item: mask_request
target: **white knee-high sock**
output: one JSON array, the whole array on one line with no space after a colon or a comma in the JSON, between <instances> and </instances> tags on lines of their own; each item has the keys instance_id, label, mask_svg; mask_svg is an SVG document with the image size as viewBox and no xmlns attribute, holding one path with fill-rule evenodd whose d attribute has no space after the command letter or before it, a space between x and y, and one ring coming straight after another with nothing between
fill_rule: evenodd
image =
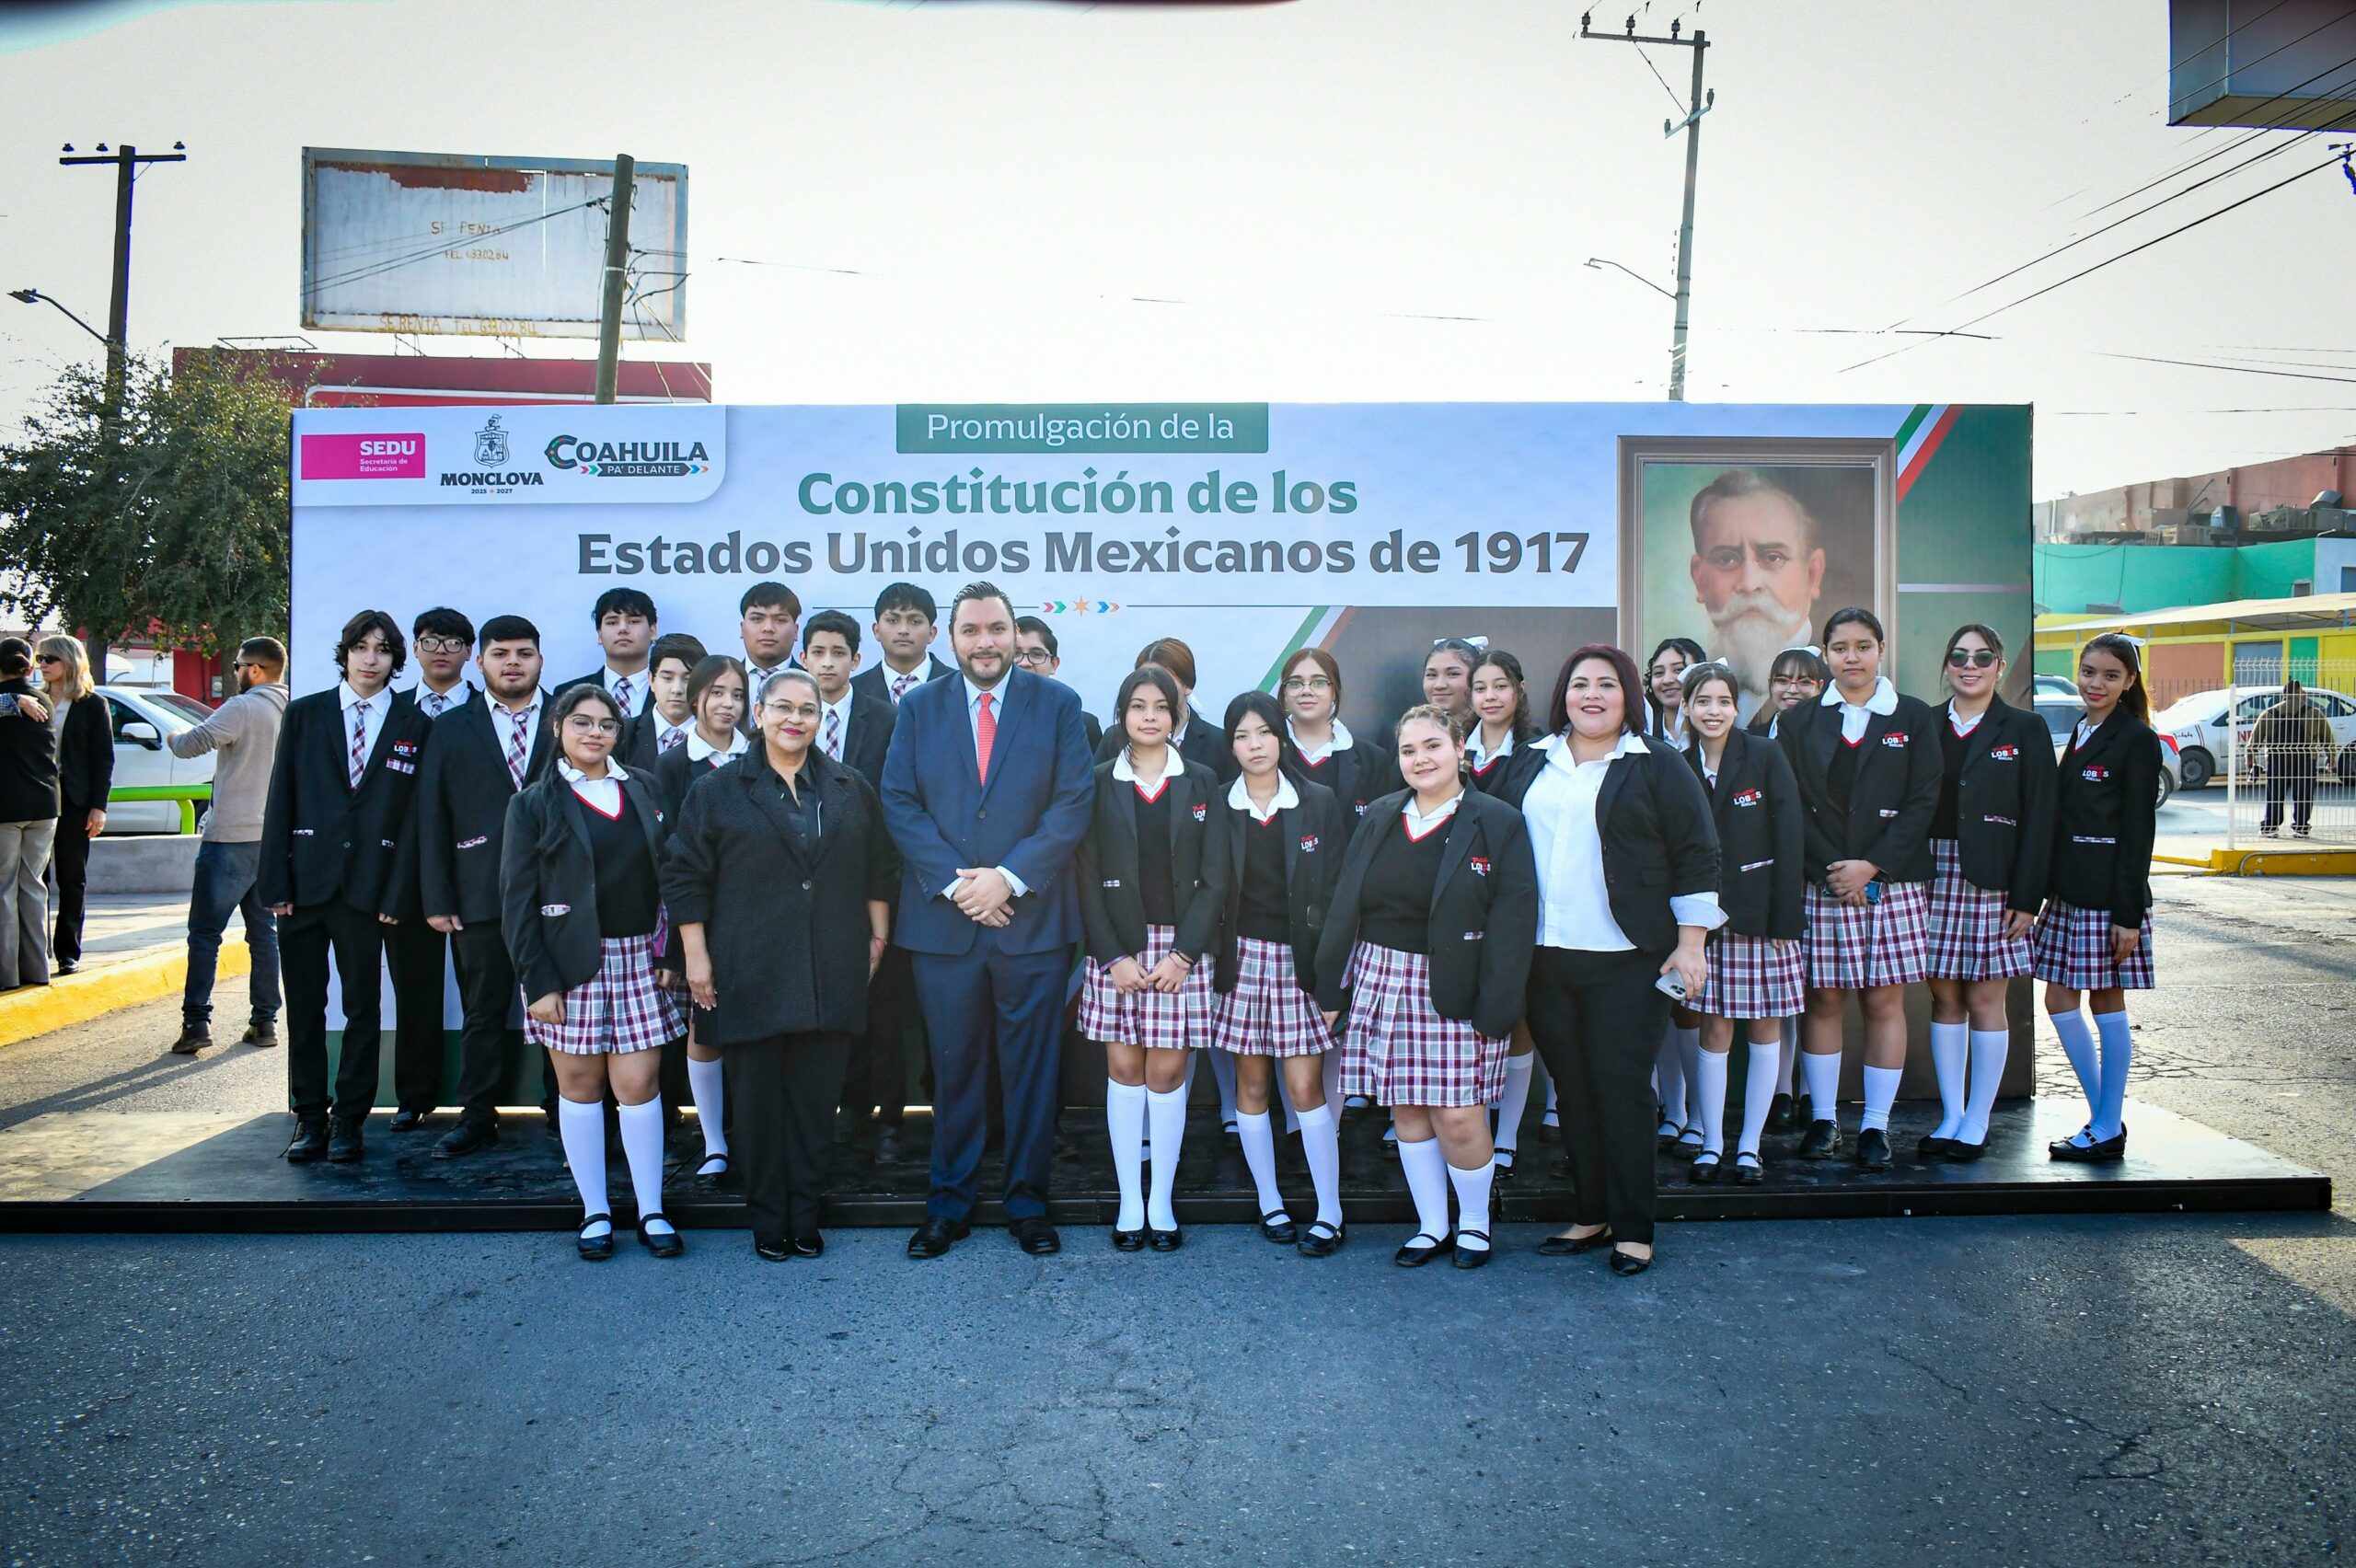
<instances>
[{"instance_id":1,"label":"white knee-high sock","mask_svg":"<svg viewBox=\"0 0 2356 1568\"><path fill-rule=\"evenodd\" d=\"M586 1215L608 1212L605 1112L601 1101L583 1103L561 1099L558 1101L560 1131L566 1161L573 1175ZM610 1222L602 1222L586 1233L595 1235L611 1233Z\"/></svg>"},{"instance_id":2,"label":"white knee-high sock","mask_svg":"<svg viewBox=\"0 0 2356 1568\"><path fill-rule=\"evenodd\" d=\"M659 1096L637 1105L619 1105L618 1112L620 1136L643 1230L649 1228L647 1216L661 1214L663 1203L664 1113ZM651 1227L655 1235L672 1228L667 1218L655 1218Z\"/></svg>"},{"instance_id":3,"label":"white knee-high sock","mask_svg":"<svg viewBox=\"0 0 2356 1568\"><path fill-rule=\"evenodd\" d=\"M1108 1132L1120 1196L1120 1206L1114 1228L1126 1232L1144 1228L1144 1205L1141 1168L1147 1094L1144 1085L1128 1085L1108 1078L1106 1093Z\"/></svg>"},{"instance_id":4,"label":"white knee-high sock","mask_svg":"<svg viewBox=\"0 0 2356 1568\"><path fill-rule=\"evenodd\" d=\"M1217 1084L1220 1103L1222 1125L1236 1121L1237 1106L1235 1090L1236 1074L1235 1058L1231 1053L1213 1046L1195 1054L1207 1056Z\"/></svg>"},{"instance_id":5,"label":"white knee-high sock","mask_svg":"<svg viewBox=\"0 0 2356 1568\"><path fill-rule=\"evenodd\" d=\"M2095 1115L2093 1136L2098 1140L2116 1136L2123 1128L2123 1108L2132 1054L2132 1044L2129 1016L2124 1010L2093 1015L2093 1021L2099 1034L2100 1096Z\"/></svg>"},{"instance_id":6,"label":"white knee-high sock","mask_svg":"<svg viewBox=\"0 0 2356 1568\"><path fill-rule=\"evenodd\" d=\"M1799 1036L1799 1018L1794 1017L1784 1020L1784 1028L1778 1050L1778 1074L1775 1085L1775 1092L1788 1095L1794 1093L1796 1059Z\"/></svg>"},{"instance_id":7,"label":"white knee-high sock","mask_svg":"<svg viewBox=\"0 0 2356 1568\"><path fill-rule=\"evenodd\" d=\"M1714 1155L1723 1155L1723 1124L1729 1068L1728 1055L1698 1050L1693 1067L1693 1081L1689 1087L1689 1104L1700 1122L1703 1151Z\"/></svg>"},{"instance_id":8,"label":"white knee-high sock","mask_svg":"<svg viewBox=\"0 0 2356 1568\"><path fill-rule=\"evenodd\" d=\"M725 1115L723 1063L720 1060L703 1061L690 1056L687 1065L691 1096L696 1109L707 1159L729 1153L724 1127Z\"/></svg>"},{"instance_id":9,"label":"white knee-high sock","mask_svg":"<svg viewBox=\"0 0 2356 1568\"><path fill-rule=\"evenodd\" d=\"M1264 1216L1285 1209L1276 1179L1276 1158L1271 1116L1265 1112L1256 1114L1238 1112L1237 1122L1243 1153L1256 1189L1260 1212Z\"/></svg>"},{"instance_id":10,"label":"white knee-high sock","mask_svg":"<svg viewBox=\"0 0 2356 1568\"><path fill-rule=\"evenodd\" d=\"M2009 1050L2009 1029L1990 1031L1973 1030L1969 1031L1969 1090L1966 1111L1960 1129L1953 1136L1957 1140L1975 1145L1986 1142L1993 1105L1998 1096Z\"/></svg>"},{"instance_id":11,"label":"white knee-high sock","mask_svg":"<svg viewBox=\"0 0 2356 1568\"><path fill-rule=\"evenodd\" d=\"M1837 1106L1842 1058L1838 1053L1817 1054L1802 1051L1798 1058L1800 1069L1811 1104L1811 1115L1818 1120L1837 1120Z\"/></svg>"},{"instance_id":12,"label":"white knee-high sock","mask_svg":"<svg viewBox=\"0 0 2356 1568\"><path fill-rule=\"evenodd\" d=\"M1398 1146L1402 1167L1417 1213L1419 1235L1445 1240L1450 1233L1448 1219L1448 1167L1436 1136L1416 1143L1402 1138Z\"/></svg>"},{"instance_id":13,"label":"white knee-high sock","mask_svg":"<svg viewBox=\"0 0 2356 1568\"><path fill-rule=\"evenodd\" d=\"M1764 1127L1780 1073L1789 1072L1783 1064L1788 1059L1779 1043L1753 1044L1749 1051L1742 1125L1737 1152L1759 1153Z\"/></svg>"},{"instance_id":14,"label":"white knee-high sock","mask_svg":"<svg viewBox=\"0 0 2356 1568\"><path fill-rule=\"evenodd\" d=\"M1507 1151L1518 1151L1519 1135L1530 1093L1536 1055L1534 1052L1529 1055L1507 1057L1504 1089L1495 1105L1496 1124L1494 1138L1495 1147Z\"/></svg>"},{"instance_id":15,"label":"white knee-high sock","mask_svg":"<svg viewBox=\"0 0 2356 1568\"><path fill-rule=\"evenodd\" d=\"M1310 1169L1317 1201L1317 1219L1338 1228L1342 1219L1339 1182L1338 1129L1332 1100L1324 1104L1300 1113L1303 1153Z\"/></svg>"},{"instance_id":16,"label":"white knee-high sock","mask_svg":"<svg viewBox=\"0 0 2356 1568\"><path fill-rule=\"evenodd\" d=\"M2088 1118L2090 1125L2097 1115L2101 1092L2101 1073L2096 1042L2083 1012L2074 1009L2067 1013L2052 1013L2051 1020L2065 1055L2078 1079L2088 1104Z\"/></svg>"},{"instance_id":17,"label":"white knee-high sock","mask_svg":"<svg viewBox=\"0 0 2356 1568\"><path fill-rule=\"evenodd\" d=\"M1154 1229L1172 1230L1178 1228L1172 1200L1184 1132L1186 1096L1184 1087L1165 1092L1148 1090L1146 1100L1149 1136L1156 1154L1152 1161L1147 1212L1148 1225Z\"/></svg>"},{"instance_id":18,"label":"white knee-high sock","mask_svg":"<svg viewBox=\"0 0 2356 1568\"><path fill-rule=\"evenodd\" d=\"M1942 1118L1933 1136L1946 1140L1958 1136L1965 1116L1967 1065L1969 1061L1968 1025L1963 1022L1933 1022L1930 1026L1930 1046L1942 1108Z\"/></svg>"},{"instance_id":19,"label":"white knee-high sock","mask_svg":"<svg viewBox=\"0 0 2356 1568\"><path fill-rule=\"evenodd\" d=\"M1458 1244L1471 1251L1485 1251L1488 1246L1489 1209L1495 1165L1485 1162L1476 1169L1467 1170L1449 1165L1446 1171L1458 1201ZM1480 1233L1479 1238L1470 1236L1474 1232Z\"/></svg>"},{"instance_id":20,"label":"white knee-high sock","mask_svg":"<svg viewBox=\"0 0 2356 1568\"><path fill-rule=\"evenodd\" d=\"M1681 1073L1687 1087L1687 1106L1686 1125L1695 1125L1700 1120L1699 1108L1693 1104L1694 1087L1702 1070L1699 1059L1702 1055L1699 1026L1686 1027L1672 1024L1669 1031L1676 1040Z\"/></svg>"},{"instance_id":21,"label":"white knee-high sock","mask_svg":"<svg viewBox=\"0 0 2356 1568\"><path fill-rule=\"evenodd\" d=\"M1666 1026L1657 1050L1655 1078L1661 1107L1662 1126L1682 1128L1687 1117L1683 1062L1676 1028Z\"/></svg>"},{"instance_id":22,"label":"white knee-high sock","mask_svg":"<svg viewBox=\"0 0 2356 1568\"><path fill-rule=\"evenodd\" d=\"M1887 1132L1890 1113L1902 1075L1902 1070L1876 1067L1869 1065L1863 1068L1865 1108L1860 1123L1860 1131L1876 1128Z\"/></svg>"}]
</instances>

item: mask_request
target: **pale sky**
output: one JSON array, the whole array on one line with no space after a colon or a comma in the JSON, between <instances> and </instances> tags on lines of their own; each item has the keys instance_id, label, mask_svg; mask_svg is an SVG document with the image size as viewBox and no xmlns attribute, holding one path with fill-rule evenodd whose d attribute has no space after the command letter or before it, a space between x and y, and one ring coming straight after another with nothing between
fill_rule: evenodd
<instances>
[{"instance_id":1,"label":"pale sky","mask_svg":"<svg viewBox=\"0 0 2356 1568\"><path fill-rule=\"evenodd\" d=\"M710 362L723 400L1643 400L1664 396L1671 305L1590 254L1671 284L1684 152L1660 134L1671 98L1631 46L1579 40L1577 0L1311 0L1185 7L1014 0L709 0L680 4L200 3L91 6L83 19L0 16L0 287L37 286L103 325L112 240L112 171L56 166L60 143L189 144L190 163L154 168L138 185L131 327L141 350L297 330L302 146L682 161L690 174L689 357ZM1842 368L1915 340L1802 331L1950 326L2318 161L2320 136L1956 306L1944 301L2129 210L2084 214L2242 133L2168 128L2163 0L1651 1L1638 30L1704 27L1716 107L1703 121L1690 397L1696 401L2034 401L2039 499L2356 441L2356 192L2331 168L1978 328L2002 340L1940 340L1865 370ZM64 361L97 351L63 316L0 298L0 418L13 422ZM2315 380L2135 363L2118 354L2262 363ZM387 352L378 335L310 333L320 348ZM1688 51L1645 51L1681 94ZM2264 137L2188 177L2214 173L2281 137ZM1616 30L1632 0L1595 17Z\"/></svg>"}]
</instances>

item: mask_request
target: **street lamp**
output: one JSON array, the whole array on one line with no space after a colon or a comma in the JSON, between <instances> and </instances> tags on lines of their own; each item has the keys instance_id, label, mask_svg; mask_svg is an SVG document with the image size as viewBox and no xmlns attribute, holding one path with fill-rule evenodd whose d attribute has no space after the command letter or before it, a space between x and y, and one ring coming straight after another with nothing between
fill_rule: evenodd
<instances>
[{"instance_id":1,"label":"street lamp","mask_svg":"<svg viewBox=\"0 0 2356 1568\"><path fill-rule=\"evenodd\" d=\"M28 305L42 303L50 304L92 337L110 349L115 346L112 340L52 297L40 294L36 288L27 288L8 291L10 297Z\"/></svg>"},{"instance_id":2,"label":"street lamp","mask_svg":"<svg viewBox=\"0 0 2356 1568\"><path fill-rule=\"evenodd\" d=\"M1616 269L1624 274L1674 301L1677 297L1675 294L1620 263L1607 259L1590 257L1583 263L1586 268L1597 270L1607 268Z\"/></svg>"}]
</instances>

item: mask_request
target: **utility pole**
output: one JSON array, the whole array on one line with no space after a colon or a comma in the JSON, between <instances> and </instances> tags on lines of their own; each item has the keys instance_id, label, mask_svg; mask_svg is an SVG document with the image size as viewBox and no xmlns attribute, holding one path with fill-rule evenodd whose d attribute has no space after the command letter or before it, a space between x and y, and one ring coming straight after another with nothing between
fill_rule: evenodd
<instances>
[{"instance_id":1,"label":"utility pole","mask_svg":"<svg viewBox=\"0 0 2356 1568\"><path fill-rule=\"evenodd\" d=\"M1714 105L1715 92L1704 92L1703 76L1706 34L1697 27L1690 39L1680 37L1681 24L1672 20L1668 38L1636 35L1634 17L1628 17L1623 35L1594 34L1589 29L1591 13L1581 15L1581 39L1690 48L1693 52L1689 111L1681 121L1664 121L1665 138L1683 130L1687 135L1682 215L1680 234L1669 399L1684 401L1695 198L1698 165L1699 121Z\"/></svg>"},{"instance_id":2,"label":"utility pole","mask_svg":"<svg viewBox=\"0 0 2356 1568\"><path fill-rule=\"evenodd\" d=\"M104 421L109 447L119 439L126 388L130 259L134 183L142 165L187 161L184 143L176 142L170 153L141 155L133 144L124 144L111 153L100 143L95 155L80 155L67 143L58 162L63 166L113 165L117 171L116 215L111 297L106 342L107 353ZM108 630L93 626L83 631L96 682L105 681Z\"/></svg>"},{"instance_id":3,"label":"utility pole","mask_svg":"<svg viewBox=\"0 0 2356 1568\"><path fill-rule=\"evenodd\" d=\"M634 157L626 154L617 156L609 203L609 223L605 262L595 402L610 405L616 399L621 307L624 296L629 243L629 225L634 178Z\"/></svg>"}]
</instances>

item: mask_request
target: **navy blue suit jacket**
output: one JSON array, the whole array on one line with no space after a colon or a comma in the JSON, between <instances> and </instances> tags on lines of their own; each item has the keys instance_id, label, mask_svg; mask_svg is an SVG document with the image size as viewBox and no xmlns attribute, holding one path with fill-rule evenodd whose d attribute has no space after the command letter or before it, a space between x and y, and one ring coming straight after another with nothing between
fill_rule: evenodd
<instances>
[{"instance_id":1,"label":"navy blue suit jacket","mask_svg":"<svg viewBox=\"0 0 2356 1568\"><path fill-rule=\"evenodd\" d=\"M1011 924L997 934L998 951L1011 954L1044 952L1076 942L1082 932L1071 861L1091 821L1094 784L1078 695L1070 688L1017 667L999 687L998 722L987 784L978 778L974 732L962 675L930 681L905 695L898 707L880 789L884 822L902 856L902 887L894 941L909 951L950 955L967 953L982 929L943 895L961 867L1005 867L1030 890L1010 905Z\"/></svg>"}]
</instances>

